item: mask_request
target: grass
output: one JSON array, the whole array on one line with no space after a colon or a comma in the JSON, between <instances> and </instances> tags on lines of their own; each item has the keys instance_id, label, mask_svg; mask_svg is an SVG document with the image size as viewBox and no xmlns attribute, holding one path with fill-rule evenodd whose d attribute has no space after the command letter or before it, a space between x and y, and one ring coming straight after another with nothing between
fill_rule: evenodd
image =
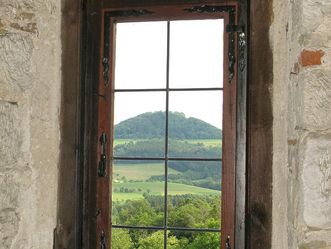
<instances>
[{"instance_id":1,"label":"grass","mask_svg":"<svg viewBox=\"0 0 331 249\"><path fill-rule=\"evenodd\" d=\"M162 163L143 163L139 164L115 164L113 173L115 177L115 179L119 179L123 176L125 176L127 180L134 180L143 181L148 179L152 176L157 176L164 175L165 173L164 164ZM181 173L173 169L169 168L168 171L169 174L181 174Z\"/></svg>"},{"instance_id":2,"label":"grass","mask_svg":"<svg viewBox=\"0 0 331 249\"><path fill-rule=\"evenodd\" d=\"M212 147L221 146L222 144L222 140L218 139L187 139L183 140L180 140L184 142L187 141L187 142L196 144L197 143L201 143L205 145L206 146L214 146ZM145 140L147 139L115 139L114 142L114 146L123 144L131 142L135 142Z\"/></svg>"},{"instance_id":3,"label":"grass","mask_svg":"<svg viewBox=\"0 0 331 249\"><path fill-rule=\"evenodd\" d=\"M151 195L164 195L164 182L128 182L126 183L114 183L113 187L118 189L122 187L129 189L141 189L141 192L129 193L123 193L113 192L113 201L137 200L143 198L143 193L148 191ZM169 182L168 185L168 195L182 195L186 194L203 195L219 195L220 191L203 188L194 186L177 183L173 183Z\"/></svg>"},{"instance_id":4,"label":"grass","mask_svg":"<svg viewBox=\"0 0 331 249\"><path fill-rule=\"evenodd\" d=\"M136 191L133 193L125 193L113 192L113 201L138 200L143 198L143 193L148 192L153 195L164 195L164 182L145 182L152 176L159 176L164 175L164 163L140 163L138 164L115 164L113 173L114 177L113 189L128 188ZM221 191L219 191L190 185L168 182L168 195L182 195L186 194L203 195L219 195ZM183 142L196 143L201 143L207 146L217 147L222 145L222 141L214 139L194 139L190 140L182 140ZM137 139L116 139L114 142L114 146L131 142L137 142ZM168 172L170 174L182 174L179 172L169 167ZM128 181L137 181L135 182L123 182L122 176Z\"/></svg>"}]
</instances>

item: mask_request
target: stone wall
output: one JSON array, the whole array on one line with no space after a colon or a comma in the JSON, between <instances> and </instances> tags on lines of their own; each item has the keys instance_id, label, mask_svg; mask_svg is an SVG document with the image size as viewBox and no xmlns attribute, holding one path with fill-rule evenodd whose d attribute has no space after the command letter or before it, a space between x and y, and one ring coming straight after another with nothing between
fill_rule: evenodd
<instances>
[{"instance_id":1,"label":"stone wall","mask_svg":"<svg viewBox=\"0 0 331 249\"><path fill-rule=\"evenodd\" d=\"M274 62L274 88L269 90L273 93L274 132L273 203L273 248L292 249L331 249L331 63L330 59L331 53L331 0L306 0L286 1L274 0L274 20L270 39L273 44Z\"/></svg>"},{"instance_id":2,"label":"stone wall","mask_svg":"<svg viewBox=\"0 0 331 249\"><path fill-rule=\"evenodd\" d=\"M0 0L0 242L0 249L39 249L53 248L53 230L56 226L57 186L60 134L59 119L61 92L60 0ZM272 90L274 123L273 122L273 199L272 248L277 249L331 249L331 34L331 0L274 0L273 5L274 14L270 35L273 50L274 82Z\"/></svg>"},{"instance_id":3,"label":"stone wall","mask_svg":"<svg viewBox=\"0 0 331 249\"><path fill-rule=\"evenodd\" d=\"M61 79L60 68L61 53L60 40L60 1L54 0L0 0L0 191L0 249L7 249L11 248L20 249L39 249L53 248L53 231L56 225L58 157L59 153L59 118Z\"/></svg>"}]
</instances>

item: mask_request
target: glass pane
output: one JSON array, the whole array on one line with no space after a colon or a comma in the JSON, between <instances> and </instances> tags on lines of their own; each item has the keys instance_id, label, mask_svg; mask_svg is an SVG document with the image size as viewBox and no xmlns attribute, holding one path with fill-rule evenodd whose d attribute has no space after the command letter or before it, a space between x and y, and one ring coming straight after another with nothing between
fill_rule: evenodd
<instances>
[{"instance_id":1,"label":"glass pane","mask_svg":"<svg viewBox=\"0 0 331 249\"><path fill-rule=\"evenodd\" d=\"M184 249L186 248L191 249L220 249L221 246L220 241L220 233L218 232L197 232L177 231L172 231L168 233L168 243L167 241L168 248L172 248L177 249L177 248Z\"/></svg>"},{"instance_id":2,"label":"glass pane","mask_svg":"<svg viewBox=\"0 0 331 249\"><path fill-rule=\"evenodd\" d=\"M129 157L164 157L165 121L165 93L161 92L131 92L127 93L119 92L115 94L115 114L114 119L115 123L114 132L114 156Z\"/></svg>"},{"instance_id":3,"label":"glass pane","mask_svg":"<svg viewBox=\"0 0 331 249\"><path fill-rule=\"evenodd\" d=\"M168 161L168 168L177 172L176 174L168 173L168 226L173 227L198 228L209 228L220 229L220 219L221 215L220 211L221 189L221 162L208 162L186 161Z\"/></svg>"},{"instance_id":4,"label":"glass pane","mask_svg":"<svg viewBox=\"0 0 331 249\"><path fill-rule=\"evenodd\" d=\"M115 75L115 88L118 89L155 88L165 88L166 84L167 40L167 22L135 22L133 23L118 23L116 26L116 52Z\"/></svg>"},{"instance_id":5,"label":"glass pane","mask_svg":"<svg viewBox=\"0 0 331 249\"><path fill-rule=\"evenodd\" d=\"M170 27L170 88L191 88L214 87L222 87L223 83L223 31L224 23L222 19L215 20L206 20L172 21Z\"/></svg>"},{"instance_id":6,"label":"glass pane","mask_svg":"<svg viewBox=\"0 0 331 249\"><path fill-rule=\"evenodd\" d=\"M170 92L169 99L169 157L178 157L211 158L221 158L222 130L222 110L223 100L222 91L202 91L200 92Z\"/></svg>"},{"instance_id":7,"label":"glass pane","mask_svg":"<svg viewBox=\"0 0 331 249\"><path fill-rule=\"evenodd\" d=\"M154 231L138 229L124 229L112 228L112 249L164 249L164 231Z\"/></svg>"},{"instance_id":8,"label":"glass pane","mask_svg":"<svg viewBox=\"0 0 331 249\"><path fill-rule=\"evenodd\" d=\"M164 217L164 195L165 179L164 175L165 169L164 162L142 160L138 161L116 160L113 166L113 176L112 197L113 209L112 216L113 224L118 225L141 226L162 226Z\"/></svg>"}]
</instances>

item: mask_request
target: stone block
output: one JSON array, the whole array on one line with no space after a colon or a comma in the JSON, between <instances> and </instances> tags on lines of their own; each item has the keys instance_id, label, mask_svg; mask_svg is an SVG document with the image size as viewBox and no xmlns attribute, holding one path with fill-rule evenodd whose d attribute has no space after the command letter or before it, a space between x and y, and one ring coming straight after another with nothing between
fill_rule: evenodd
<instances>
[{"instance_id":1,"label":"stone block","mask_svg":"<svg viewBox=\"0 0 331 249\"><path fill-rule=\"evenodd\" d=\"M303 71L300 75L300 88L302 89L302 93L300 95L301 101L300 99L301 106L298 106L297 113L299 122L299 126L304 129L320 130L329 129L331 126L331 71L328 71L322 68L314 68L312 69Z\"/></svg>"},{"instance_id":2,"label":"stone block","mask_svg":"<svg viewBox=\"0 0 331 249\"><path fill-rule=\"evenodd\" d=\"M303 219L307 226L313 229L331 229L331 135L311 134L306 137L301 145L300 156L302 159L302 174L301 179L303 199L302 206L303 204Z\"/></svg>"},{"instance_id":3,"label":"stone block","mask_svg":"<svg viewBox=\"0 0 331 249\"><path fill-rule=\"evenodd\" d=\"M20 34L9 34L0 38L0 46L1 50L0 55L0 81L15 87L19 86L18 87L22 90L29 89L32 85L33 80L32 77L31 60L33 49L33 41L29 36Z\"/></svg>"},{"instance_id":4,"label":"stone block","mask_svg":"<svg viewBox=\"0 0 331 249\"><path fill-rule=\"evenodd\" d=\"M16 162L20 156L21 152L21 148L23 140L21 130L20 118L18 107L16 103L12 103L5 101L0 101L0 128L1 126L0 133L0 172L6 170L6 168L10 166Z\"/></svg>"},{"instance_id":5,"label":"stone block","mask_svg":"<svg viewBox=\"0 0 331 249\"><path fill-rule=\"evenodd\" d=\"M2 249L10 249L16 234L18 230L19 218L17 214L14 209L13 209L7 208L9 209L4 209L0 210L0 245Z\"/></svg>"}]
</instances>

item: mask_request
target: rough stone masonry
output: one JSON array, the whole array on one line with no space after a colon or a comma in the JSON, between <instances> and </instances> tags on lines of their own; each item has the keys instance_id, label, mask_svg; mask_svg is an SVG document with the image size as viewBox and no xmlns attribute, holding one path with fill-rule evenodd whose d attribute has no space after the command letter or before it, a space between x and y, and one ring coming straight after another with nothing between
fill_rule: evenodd
<instances>
[{"instance_id":1,"label":"rough stone masonry","mask_svg":"<svg viewBox=\"0 0 331 249\"><path fill-rule=\"evenodd\" d=\"M56 225L57 189L57 170L59 150L59 117L61 80L60 67L61 50L60 45L60 1L54 0L0 0L0 249L14 248L19 249L39 249L53 248L53 231Z\"/></svg>"},{"instance_id":2,"label":"rough stone masonry","mask_svg":"<svg viewBox=\"0 0 331 249\"><path fill-rule=\"evenodd\" d=\"M0 0L0 249L42 249L53 248L53 230L56 225L57 187L57 172L60 138L59 116L61 85L61 51L60 42L61 1L53 0ZM273 128L274 137L273 170L273 218L272 249L331 249L331 59L331 0L273 0L274 12L270 35L270 41L273 47L274 83L272 88L274 121Z\"/></svg>"},{"instance_id":3,"label":"rough stone masonry","mask_svg":"<svg viewBox=\"0 0 331 249\"><path fill-rule=\"evenodd\" d=\"M330 60L331 52L331 37L330 33L331 21L331 0L300 0L280 1L274 0L274 20L271 28L272 32L270 39L273 44L274 52L274 88L269 90L273 91L274 129L273 206L273 248L308 249L331 249L331 64Z\"/></svg>"}]
</instances>

